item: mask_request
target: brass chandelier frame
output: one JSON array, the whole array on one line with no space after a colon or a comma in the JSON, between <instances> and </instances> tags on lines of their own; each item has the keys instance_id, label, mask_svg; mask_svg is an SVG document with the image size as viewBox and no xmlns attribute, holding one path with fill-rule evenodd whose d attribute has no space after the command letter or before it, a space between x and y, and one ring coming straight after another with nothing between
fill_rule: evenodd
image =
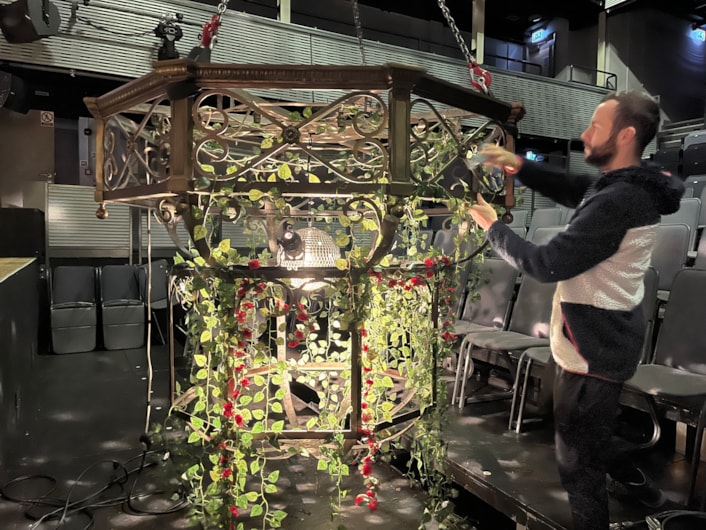
<instances>
[{"instance_id":1,"label":"brass chandelier frame","mask_svg":"<svg viewBox=\"0 0 706 530\"><path fill-rule=\"evenodd\" d=\"M316 213L374 219L378 229L365 268L347 271L355 281L389 254L409 197L441 184L455 165L467 163L482 142L496 141L513 150L517 123L525 113L523 107L431 76L424 69L391 63L380 66L346 66L211 64L180 59L156 62L151 72L99 97L84 99L97 124L96 199L101 216L107 203L122 203L155 211L173 233L176 218L184 222L201 257L208 261L211 251L207 238L198 236L200 196L221 192L231 197L234 212L263 220L272 254L277 255L277 236L282 225L281 213L266 199L262 208L241 209L238 198L264 197L274 191L289 204L289 218L311 216L307 205L322 198L341 199L342 210ZM361 336L351 329L351 416L346 438L356 438L361 424ZM279 282L284 278L339 278L345 273L336 268L284 270L271 260L256 271L260 279ZM480 174L466 171L466 181L448 182L451 195L472 198L479 189ZM495 200L509 216L514 204L513 178L503 179ZM280 434L284 438L317 438L329 433L290 430ZM237 268L223 273L232 282L252 275L253 271ZM432 325L438 326L438 295L433 295ZM365 197L383 197L382 209Z\"/></svg>"}]
</instances>

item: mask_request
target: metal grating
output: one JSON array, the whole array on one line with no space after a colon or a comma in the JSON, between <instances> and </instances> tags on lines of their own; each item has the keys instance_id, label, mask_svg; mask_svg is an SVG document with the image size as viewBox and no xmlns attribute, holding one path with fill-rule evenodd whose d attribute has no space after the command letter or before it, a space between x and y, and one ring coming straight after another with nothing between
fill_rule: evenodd
<instances>
[{"instance_id":1,"label":"metal grating","mask_svg":"<svg viewBox=\"0 0 706 530\"><path fill-rule=\"evenodd\" d=\"M600 172L596 167L591 165L586 162L583 152L579 151L570 151L568 158L569 171L572 173L587 174L598 176Z\"/></svg>"},{"instance_id":2,"label":"metal grating","mask_svg":"<svg viewBox=\"0 0 706 530\"><path fill-rule=\"evenodd\" d=\"M114 204L108 205L109 218L103 220L96 218L97 204L94 199L94 189L86 186L74 186L50 184L48 188L47 229L48 249L50 257L53 250L64 249L73 249L122 251L127 256L130 246L130 209L127 205Z\"/></svg>"},{"instance_id":3,"label":"metal grating","mask_svg":"<svg viewBox=\"0 0 706 530\"><path fill-rule=\"evenodd\" d=\"M254 229L245 230L244 223L241 221L235 223L224 220L221 226L221 236L223 240L229 239L231 248L245 249L252 248L261 249L268 248L268 241L264 226L259 225L259 229L253 230Z\"/></svg>"},{"instance_id":4,"label":"metal grating","mask_svg":"<svg viewBox=\"0 0 706 530\"><path fill-rule=\"evenodd\" d=\"M150 222L151 237L149 237L153 249L176 249L176 246L172 240L165 226L159 222L152 215ZM141 230L141 242L143 250L148 248L148 241L147 212L142 211L140 216ZM181 242L184 247L189 248L191 241L190 236L184 224L181 222L177 224L176 231Z\"/></svg>"}]
</instances>

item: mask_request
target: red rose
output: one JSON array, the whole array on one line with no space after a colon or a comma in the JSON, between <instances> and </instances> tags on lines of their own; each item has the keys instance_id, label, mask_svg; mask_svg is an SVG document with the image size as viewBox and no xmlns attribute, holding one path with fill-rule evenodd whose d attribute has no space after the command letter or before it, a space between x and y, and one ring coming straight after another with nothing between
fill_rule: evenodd
<instances>
[{"instance_id":1,"label":"red rose","mask_svg":"<svg viewBox=\"0 0 706 530\"><path fill-rule=\"evenodd\" d=\"M254 270L259 268L260 267L260 263L259 260L255 259L248 261L248 266L250 270Z\"/></svg>"},{"instance_id":2,"label":"red rose","mask_svg":"<svg viewBox=\"0 0 706 530\"><path fill-rule=\"evenodd\" d=\"M361 473L364 477L368 477L372 474L373 468L371 464L364 464L361 469Z\"/></svg>"}]
</instances>

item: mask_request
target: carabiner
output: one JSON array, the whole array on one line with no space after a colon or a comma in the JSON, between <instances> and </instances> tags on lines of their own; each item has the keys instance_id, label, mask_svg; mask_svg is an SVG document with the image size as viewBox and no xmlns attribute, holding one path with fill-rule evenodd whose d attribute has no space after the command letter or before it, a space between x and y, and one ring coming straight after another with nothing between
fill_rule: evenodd
<instances>
[{"instance_id":1,"label":"carabiner","mask_svg":"<svg viewBox=\"0 0 706 530\"><path fill-rule=\"evenodd\" d=\"M492 82L492 76L489 72L478 65L469 63L468 65L471 76L471 85L476 89L488 95L490 85Z\"/></svg>"}]
</instances>

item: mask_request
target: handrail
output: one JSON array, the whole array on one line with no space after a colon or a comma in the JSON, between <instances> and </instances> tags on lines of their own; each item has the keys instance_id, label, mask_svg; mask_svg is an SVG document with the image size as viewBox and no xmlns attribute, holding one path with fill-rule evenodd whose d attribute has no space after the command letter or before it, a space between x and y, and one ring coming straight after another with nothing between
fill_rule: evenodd
<instances>
[{"instance_id":1,"label":"handrail","mask_svg":"<svg viewBox=\"0 0 706 530\"><path fill-rule=\"evenodd\" d=\"M491 54L485 53L485 58L490 58L503 60L509 63L509 62L520 63L523 67L521 72L529 73L525 67L527 66L536 67L538 70L537 75L543 75L542 70L542 65L538 63L535 63L524 60L511 58L512 57ZM509 70L509 67L504 69Z\"/></svg>"},{"instance_id":2,"label":"handrail","mask_svg":"<svg viewBox=\"0 0 706 530\"><path fill-rule=\"evenodd\" d=\"M602 87L611 90L617 90L617 75L614 73L597 69L570 64L569 67L569 81ZM574 79L574 70L585 72L591 74L591 82L587 82L576 79Z\"/></svg>"}]
</instances>

